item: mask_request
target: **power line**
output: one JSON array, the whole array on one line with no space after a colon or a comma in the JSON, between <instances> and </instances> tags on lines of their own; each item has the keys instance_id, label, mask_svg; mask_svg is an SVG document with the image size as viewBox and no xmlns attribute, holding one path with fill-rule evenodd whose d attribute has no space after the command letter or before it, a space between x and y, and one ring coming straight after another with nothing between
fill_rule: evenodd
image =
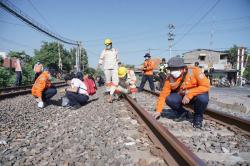
<instances>
[{"instance_id":1,"label":"power line","mask_svg":"<svg viewBox=\"0 0 250 166\"><path fill-rule=\"evenodd\" d=\"M33 1L29 0L28 1L31 5L32 7L38 14L49 26L49 27L55 31L55 29L54 29L52 25L51 27L51 25L47 20L35 6L32 2Z\"/></svg>"},{"instance_id":2,"label":"power line","mask_svg":"<svg viewBox=\"0 0 250 166\"><path fill-rule=\"evenodd\" d=\"M188 29L181 38L178 38L180 39L176 41L173 45L174 46L179 43L182 39L186 37L186 35L194 29L207 15L217 6L220 1L221 0L217 0L215 4L200 18L195 24L192 25L194 26L190 26L192 27Z\"/></svg>"},{"instance_id":3,"label":"power line","mask_svg":"<svg viewBox=\"0 0 250 166\"><path fill-rule=\"evenodd\" d=\"M31 47L25 44L22 44L12 40L10 40L1 36L0 37L1 40L12 44L17 45L22 47L31 48Z\"/></svg>"},{"instance_id":4,"label":"power line","mask_svg":"<svg viewBox=\"0 0 250 166\"><path fill-rule=\"evenodd\" d=\"M7 21L3 20L0 20L0 22L12 25L14 25L26 27L27 26L23 24L19 24Z\"/></svg>"},{"instance_id":5,"label":"power line","mask_svg":"<svg viewBox=\"0 0 250 166\"><path fill-rule=\"evenodd\" d=\"M33 28L55 39L67 44L74 45L78 46L80 44L76 41L74 41L63 37L57 34L50 31L45 27L37 22L33 19L29 17L22 11L15 6L10 2L7 0L0 0L0 7L1 7L12 14L16 17L23 21Z\"/></svg>"},{"instance_id":6,"label":"power line","mask_svg":"<svg viewBox=\"0 0 250 166\"><path fill-rule=\"evenodd\" d=\"M226 18L217 20L209 21L204 22L199 24L200 25L210 25L211 23L216 24L224 24L226 23L235 24L235 22L240 21L244 21L245 24L247 22L245 21L250 21L250 16L244 16L240 17ZM176 27L180 28L185 27L192 26L192 24L180 24L178 25L177 23Z\"/></svg>"}]
</instances>

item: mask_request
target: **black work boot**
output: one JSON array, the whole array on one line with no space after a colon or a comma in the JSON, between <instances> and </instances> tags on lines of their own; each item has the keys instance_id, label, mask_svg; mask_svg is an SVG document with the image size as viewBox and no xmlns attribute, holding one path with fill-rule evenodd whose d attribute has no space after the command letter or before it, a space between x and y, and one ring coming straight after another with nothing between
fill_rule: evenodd
<instances>
[{"instance_id":1,"label":"black work boot","mask_svg":"<svg viewBox=\"0 0 250 166\"><path fill-rule=\"evenodd\" d=\"M173 119L173 121L178 122L186 120L188 115L188 111L184 111L184 112L178 115L177 116L177 117Z\"/></svg>"},{"instance_id":2,"label":"black work boot","mask_svg":"<svg viewBox=\"0 0 250 166\"><path fill-rule=\"evenodd\" d=\"M202 123L203 119L201 115L199 115L195 114L194 117L193 122L193 126L194 128L198 128L201 129L202 127Z\"/></svg>"}]
</instances>

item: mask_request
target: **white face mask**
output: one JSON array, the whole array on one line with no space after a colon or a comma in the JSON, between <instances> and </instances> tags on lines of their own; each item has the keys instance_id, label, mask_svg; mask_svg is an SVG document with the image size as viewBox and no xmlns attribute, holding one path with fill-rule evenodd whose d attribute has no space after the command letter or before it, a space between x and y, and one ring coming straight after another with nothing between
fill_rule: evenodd
<instances>
[{"instance_id":1,"label":"white face mask","mask_svg":"<svg viewBox=\"0 0 250 166\"><path fill-rule=\"evenodd\" d=\"M107 45L106 48L107 50L111 50L112 49L112 45L110 44L111 45Z\"/></svg>"},{"instance_id":2,"label":"white face mask","mask_svg":"<svg viewBox=\"0 0 250 166\"><path fill-rule=\"evenodd\" d=\"M176 78L180 77L181 73L181 71L171 71L170 74L175 78Z\"/></svg>"}]
</instances>

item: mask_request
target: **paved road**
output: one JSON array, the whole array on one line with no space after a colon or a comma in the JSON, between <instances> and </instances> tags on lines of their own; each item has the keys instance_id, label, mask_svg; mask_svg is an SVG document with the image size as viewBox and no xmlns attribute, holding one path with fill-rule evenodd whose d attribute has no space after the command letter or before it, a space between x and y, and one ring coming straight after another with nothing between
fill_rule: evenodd
<instances>
[{"instance_id":1,"label":"paved road","mask_svg":"<svg viewBox=\"0 0 250 166\"><path fill-rule=\"evenodd\" d=\"M246 112L250 113L250 87L241 87L223 88L218 88L212 87L210 93L210 99L213 100L223 103L227 104L236 105L242 105L247 108L245 109L247 110ZM244 110L243 112L245 112Z\"/></svg>"},{"instance_id":2,"label":"paved road","mask_svg":"<svg viewBox=\"0 0 250 166\"><path fill-rule=\"evenodd\" d=\"M218 93L223 93L230 94L232 93L237 94L242 96L246 96L250 95L250 87L240 87L224 88L220 88L212 87L211 90L212 94L213 92Z\"/></svg>"}]
</instances>

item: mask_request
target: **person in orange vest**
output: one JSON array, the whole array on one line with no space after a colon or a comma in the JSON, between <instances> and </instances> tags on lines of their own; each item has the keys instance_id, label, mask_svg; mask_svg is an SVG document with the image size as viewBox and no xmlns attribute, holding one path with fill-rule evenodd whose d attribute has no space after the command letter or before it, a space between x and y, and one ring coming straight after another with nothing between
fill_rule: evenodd
<instances>
[{"instance_id":1,"label":"person in orange vest","mask_svg":"<svg viewBox=\"0 0 250 166\"><path fill-rule=\"evenodd\" d=\"M148 53L146 53L144 57L145 59L142 70L143 71L143 75L142 78L141 83L138 89L139 92L142 91L145 85L146 81L149 81L149 83L151 91L155 91L155 88L153 80L153 75L154 63L151 59L151 55Z\"/></svg>"},{"instance_id":2,"label":"person in orange vest","mask_svg":"<svg viewBox=\"0 0 250 166\"><path fill-rule=\"evenodd\" d=\"M162 111L165 103L172 109L178 113L174 121L181 121L185 120L188 116L188 112L183 108L183 105L190 104L194 105L194 110L193 127L198 128L202 128L203 114L206 109L207 105L208 105L209 97L208 93L210 89L210 84L208 78L204 74L198 67L192 66L189 67L185 66L183 59L178 57L172 57L168 62L168 68L170 71L170 76L167 78L164 86L157 101L156 107L156 111L153 115L156 119L160 117Z\"/></svg>"},{"instance_id":3,"label":"person in orange vest","mask_svg":"<svg viewBox=\"0 0 250 166\"><path fill-rule=\"evenodd\" d=\"M43 67L42 63L38 61L34 66L34 69L33 69L35 73L34 83L36 80L42 72L43 71Z\"/></svg>"},{"instance_id":4,"label":"person in orange vest","mask_svg":"<svg viewBox=\"0 0 250 166\"><path fill-rule=\"evenodd\" d=\"M36 80L32 87L32 94L36 99L36 100L38 103L38 107L40 108L44 108L46 102L48 102L50 98L54 96L57 92L56 88L52 86L51 79L51 72L49 70L45 70Z\"/></svg>"}]
</instances>

